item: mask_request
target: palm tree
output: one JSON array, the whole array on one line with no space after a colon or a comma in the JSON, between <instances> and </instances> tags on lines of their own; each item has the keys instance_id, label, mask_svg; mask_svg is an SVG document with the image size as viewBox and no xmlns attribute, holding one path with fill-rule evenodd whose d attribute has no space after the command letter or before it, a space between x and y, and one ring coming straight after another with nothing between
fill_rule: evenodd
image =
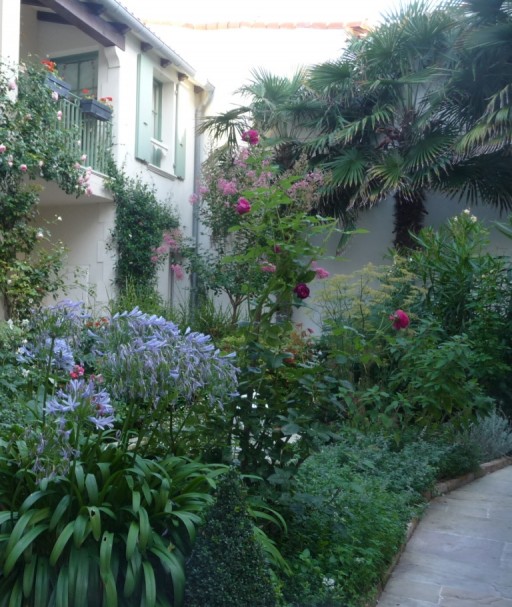
<instances>
[{"instance_id":1,"label":"palm tree","mask_svg":"<svg viewBox=\"0 0 512 607\"><path fill-rule=\"evenodd\" d=\"M237 115L263 131L278 151L278 158L284 166L305 152L311 163L331 170L332 180L321 211L342 216L374 205L390 195L395 199L395 245L400 248L414 246L412 235L424 224L426 194L434 189L473 202L477 200L505 208L512 208L512 173L508 169L511 82L510 39L510 0L457 0L442 8L432 9L428 1L420 0L388 16L385 23L362 38L352 38L340 60L319 65L287 81L263 72L255 73L254 81L242 89L252 100ZM233 116L226 115L209 120L205 127L224 128ZM475 73L481 75L485 86L473 77Z\"/></svg>"}]
</instances>

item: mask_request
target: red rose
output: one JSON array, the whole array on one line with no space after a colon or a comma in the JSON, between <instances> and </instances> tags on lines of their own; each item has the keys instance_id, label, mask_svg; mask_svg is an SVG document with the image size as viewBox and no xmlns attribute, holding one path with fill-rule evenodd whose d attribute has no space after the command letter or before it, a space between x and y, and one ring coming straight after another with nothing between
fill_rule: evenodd
<instances>
[{"instance_id":1,"label":"red rose","mask_svg":"<svg viewBox=\"0 0 512 607\"><path fill-rule=\"evenodd\" d=\"M310 290L308 286L304 283L298 283L293 290L293 291L299 299L304 299L310 296Z\"/></svg>"},{"instance_id":2,"label":"red rose","mask_svg":"<svg viewBox=\"0 0 512 607\"><path fill-rule=\"evenodd\" d=\"M410 324L410 320L407 314L403 310L399 309L389 316L389 318L393 323L393 327L398 330L407 328Z\"/></svg>"},{"instance_id":3,"label":"red rose","mask_svg":"<svg viewBox=\"0 0 512 607\"><path fill-rule=\"evenodd\" d=\"M249 143L250 145L254 145L258 144L259 140L259 132L253 129L249 130L242 133L242 140Z\"/></svg>"}]
</instances>

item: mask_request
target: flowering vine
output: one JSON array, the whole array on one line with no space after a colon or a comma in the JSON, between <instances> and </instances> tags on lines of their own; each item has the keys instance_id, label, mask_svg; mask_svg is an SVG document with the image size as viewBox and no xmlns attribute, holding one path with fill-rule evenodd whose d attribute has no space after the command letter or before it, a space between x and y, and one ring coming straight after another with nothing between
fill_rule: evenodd
<instances>
[{"instance_id":1,"label":"flowering vine","mask_svg":"<svg viewBox=\"0 0 512 607\"><path fill-rule=\"evenodd\" d=\"M86 191L85 170L80 164L69 142L79 136L68 129L66 133L58 124L63 112L58 107L59 97L44 84L49 71L56 71L53 62L45 60L42 67L33 65L19 66L14 79L12 66L0 65L0 243L0 290L7 308L7 315L14 318L27 317L31 309L39 304L48 293L55 293L62 285L61 272L65 250L62 243L51 242L51 234L48 228L39 226L40 220L37 208L40 190L35 180L53 181L68 194L79 196Z\"/></svg>"}]
</instances>

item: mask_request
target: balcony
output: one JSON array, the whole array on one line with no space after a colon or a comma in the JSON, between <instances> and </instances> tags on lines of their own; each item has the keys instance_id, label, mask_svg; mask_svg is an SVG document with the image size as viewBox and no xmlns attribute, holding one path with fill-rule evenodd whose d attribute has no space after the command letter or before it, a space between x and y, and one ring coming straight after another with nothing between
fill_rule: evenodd
<instances>
[{"instance_id":1,"label":"balcony","mask_svg":"<svg viewBox=\"0 0 512 607\"><path fill-rule=\"evenodd\" d=\"M64 132L77 132L79 142L79 155L85 154L87 158L86 164L96 172L106 174L108 163L110 158L112 145L112 121L101 120L82 111L80 98L68 93L66 98L60 96L59 109L63 112L59 125ZM72 149L76 151L76 140L74 136L69 144Z\"/></svg>"}]
</instances>

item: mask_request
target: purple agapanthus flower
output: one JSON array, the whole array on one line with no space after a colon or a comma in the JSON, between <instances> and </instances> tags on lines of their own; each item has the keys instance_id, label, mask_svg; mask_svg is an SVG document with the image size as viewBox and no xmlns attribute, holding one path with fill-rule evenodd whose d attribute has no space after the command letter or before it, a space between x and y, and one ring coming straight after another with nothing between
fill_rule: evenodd
<instances>
[{"instance_id":1,"label":"purple agapanthus flower","mask_svg":"<svg viewBox=\"0 0 512 607\"><path fill-rule=\"evenodd\" d=\"M57 417L59 423L64 431L68 421L79 422L82 418L91 421L99 430L113 427L115 419L109 396L105 389L97 390L94 380L81 378L69 381L65 388L58 391L55 397L49 399L46 405L46 413Z\"/></svg>"}]
</instances>

